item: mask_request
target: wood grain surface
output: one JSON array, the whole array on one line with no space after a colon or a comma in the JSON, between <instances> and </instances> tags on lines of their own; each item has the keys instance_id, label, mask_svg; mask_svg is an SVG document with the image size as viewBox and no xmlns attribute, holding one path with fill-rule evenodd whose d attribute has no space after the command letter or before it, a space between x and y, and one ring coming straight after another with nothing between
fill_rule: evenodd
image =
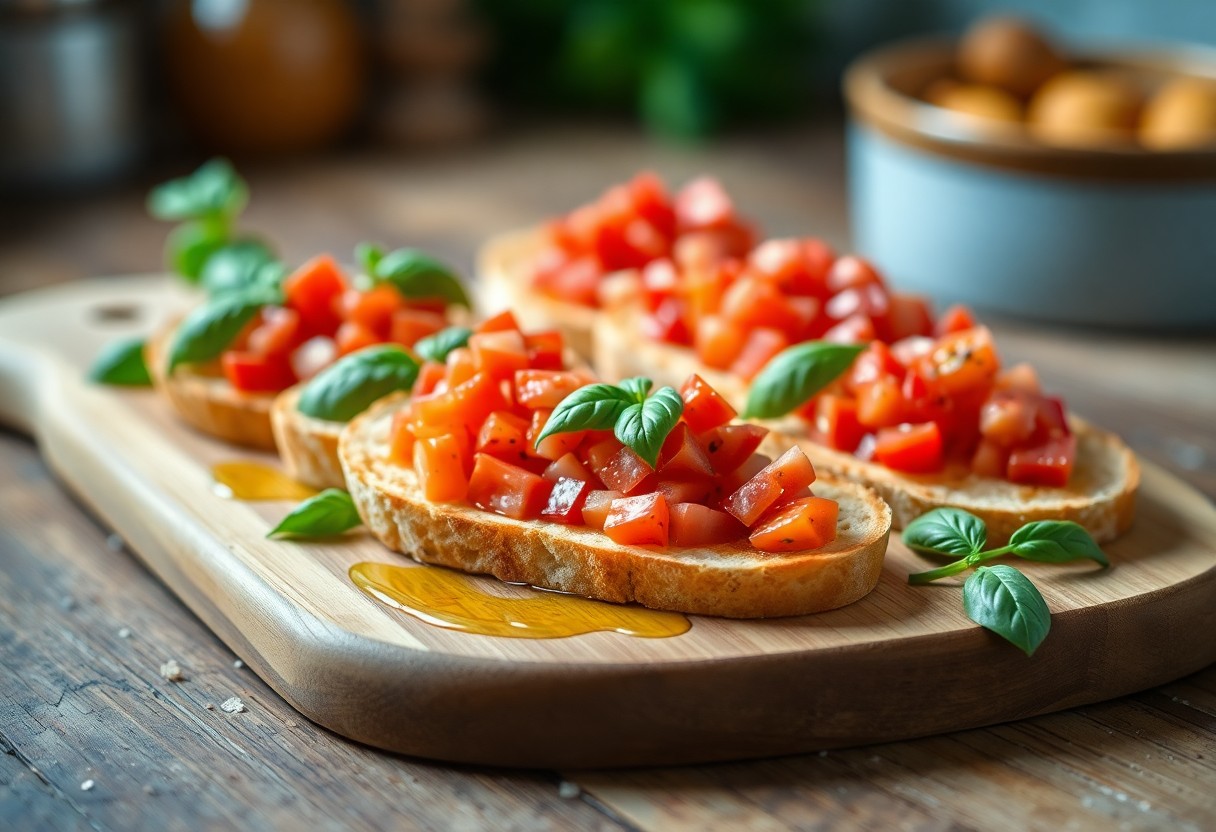
<instances>
[{"instance_id":1,"label":"wood grain surface","mask_svg":"<svg viewBox=\"0 0 1216 832\"><path fill-rule=\"evenodd\" d=\"M300 719L250 672L231 668L232 654L127 554L107 549L105 529L53 482L32 444L12 434L0 434L0 657L6 665L0 676L0 828L212 828L308 825L319 828L870 828L1207 829L1216 820L1216 669L1121 700L1001 726L929 739L753 763L609 773L566 772L577 800L558 799L557 776L422 764L356 747ZM452 159L363 157L253 170L254 204L248 223L280 242L288 258L299 259L322 247L342 252L363 238L426 245L467 266L479 238L561 209L639 167L656 167L673 178L712 168L775 233L821 233L837 244L845 243L839 143L835 125L771 139L742 139L692 155L652 146L620 131L545 130ZM1008 359L1035 358L1049 386L1066 391L1075 407L1123 434L1143 457L1158 462L1211 496L1216 493L1216 433L1212 428L1216 339L1081 332L997 320L998 336ZM138 188L42 210L9 211L0 224L0 294L95 274L155 270L164 228L144 218ZM245 696L250 712L225 718L202 707L232 693ZM155 669L167 656L179 659L192 679L176 684L162 680ZM134 631L130 640L115 635L123 625ZM246 734L249 718L267 725Z\"/></svg>"}]
</instances>

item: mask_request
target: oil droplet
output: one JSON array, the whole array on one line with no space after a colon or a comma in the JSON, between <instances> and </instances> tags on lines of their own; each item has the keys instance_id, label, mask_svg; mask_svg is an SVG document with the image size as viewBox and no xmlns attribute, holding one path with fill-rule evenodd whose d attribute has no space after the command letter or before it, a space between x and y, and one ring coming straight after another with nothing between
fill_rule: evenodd
<instances>
[{"instance_id":1,"label":"oil droplet","mask_svg":"<svg viewBox=\"0 0 1216 832\"><path fill-rule=\"evenodd\" d=\"M684 615L598 601L562 593L536 592L532 597L520 598L501 597L480 591L469 576L441 567L417 565L405 566L361 561L350 568L349 575L355 585L372 598L438 627L472 633L513 638L559 638L602 631L649 638L677 636L689 630L691 625Z\"/></svg>"},{"instance_id":2,"label":"oil droplet","mask_svg":"<svg viewBox=\"0 0 1216 832\"><path fill-rule=\"evenodd\" d=\"M262 463L247 461L235 461L215 464L212 468L212 474L216 484L216 492L225 498L243 500L303 500L315 495L317 491L298 482L274 467Z\"/></svg>"}]
</instances>

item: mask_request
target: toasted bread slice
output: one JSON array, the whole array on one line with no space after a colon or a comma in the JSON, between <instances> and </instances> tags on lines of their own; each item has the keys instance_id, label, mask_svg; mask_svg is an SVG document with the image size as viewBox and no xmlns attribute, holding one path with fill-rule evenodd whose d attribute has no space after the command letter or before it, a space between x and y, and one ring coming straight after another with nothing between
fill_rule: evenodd
<instances>
[{"instance_id":1,"label":"toasted bread slice","mask_svg":"<svg viewBox=\"0 0 1216 832\"><path fill-rule=\"evenodd\" d=\"M297 481L315 488L345 488L345 481L338 456L338 440L345 423L315 418L300 412L297 406L303 386L297 385L281 393L275 398L270 415L276 445L287 473Z\"/></svg>"},{"instance_id":2,"label":"toasted bread slice","mask_svg":"<svg viewBox=\"0 0 1216 832\"><path fill-rule=\"evenodd\" d=\"M414 471L388 462L386 452L392 416L406 399L400 394L387 397L353 420L340 437L340 456L349 490L366 525L385 545L421 561L613 602L637 602L651 608L736 618L754 618L798 615L836 608L860 599L873 589L881 571L891 523L890 510L872 490L842 480L820 479L814 485L815 494L837 500L840 506L837 540L818 550L784 554L761 553L745 545L664 549L616 544L598 530L538 521L518 521L461 504L429 502L421 495Z\"/></svg>"},{"instance_id":3,"label":"toasted bread slice","mask_svg":"<svg viewBox=\"0 0 1216 832\"><path fill-rule=\"evenodd\" d=\"M535 290L532 283L532 263L543 247L543 229L536 228L502 234L487 241L478 253L477 268L478 280L482 289L481 302L484 311L491 312L511 308L524 331L554 329L562 332L567 346L583 357L591 356L592 342L591 330L598 310L583 305L551 298Z\"/></svg>"},{"instance_id":4,"label":"toasted bread slice","mask_svg":"<svg viewBox=\"0 0 1216 832\"><path fill-rule=\"evenodd\" d=\"M175 321L148 341L146 359L154 384L186 422L202 432L236 445L273 451L276 447L269 414L276 394L246 393L234 389L223 376L205 374L196 368L179 366L171 376L167 372L168 347L177 325Z\"/></svg>"},{"instance_id":5,"label":"toasted bread slice","mask_svg":"<svg viewBox=\"0 0 1216 832\"><path fill-rule=\"evenodd\" d=\"M891 507L895 529L900 529L933 507L948 506L960 507L986 520L990 542L1003 544L1017 528L1029 521L1049 519L1072 520L1084 526L1099 542L1112 540L1131 526L1140 474L1134 453L1118 438L1074 417L1070 420L1078 439L1078 457L1071 482L1064 488L1028 486L973 474L962 466L932 475L904 474L817 443L808 437L804 423L794 417L766 424L775 431L774 442L800 445L819 471L863 482L876 490ZM630 324L632 309L617 308L598 317L594 332L594 364L607 382L640 374L677 388L691 373L697 373L740 410L746 401L747 383L736 375L703 367L692 350L639 338Z\"/></svg>"}]
</instances>

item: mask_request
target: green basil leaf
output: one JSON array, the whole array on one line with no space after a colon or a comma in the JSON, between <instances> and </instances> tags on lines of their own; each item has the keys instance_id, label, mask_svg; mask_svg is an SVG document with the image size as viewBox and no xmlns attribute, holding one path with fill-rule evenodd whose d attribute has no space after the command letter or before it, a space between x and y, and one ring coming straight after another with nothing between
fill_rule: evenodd
<instances>
[{"instance_id":1,"label":"green basil leaf","mask_svg":"<svg viewBox=\"0 0 1216 832\"><path fill-rule=\"evenodd\" d=\"M283 297L278 287L256 284L254 286L213 297L186 316L176 330L169 352L168 370L170 374L180 364L205 362L217 358L232 342L251 319L265 306L280 303Z\"/></svg>"},{"instance_id":2,"label":"green basil leaf","mask_svg":"<svg viewBox=\"0 0 1216 832\"><path fill-rule=\"evenodd\" d=\"M151 191L147 204L149 212L158 219L175 221L200 219L206 217L225 217L229 219L236 217L243 209L248 200L248 188L227 160L218 158L207 162L190 175L161 184Z\"/></svg>"},{"instance_id":3,"label":"green basil leaf","mask_svg":"<svg viewBox=\"0 0 1216 832\"><path fill-rule=\"evenodd\" d=\"M151 384L152 380L144 358L145 341L141 338L132 338L111 343L103 348L88 373L88 378L93 381L107 384L133 386L146 386Z\"/></svg>"},{"instance_id":4,"label":"green basil leaf","mask_svg":"<svg viewBox=\"0 0 1216 832\"><path fill-rule=\"evenodd\" d=\"M614 432L617 439L628 446L653 468L657 466L658 456L664 442L678 421L683 411L683 399L673 387L662 387L643 402L631 404L617 419Z\"/></svg>"},{"instance_id":5,"label":"green basil leaf","mask_svg":"<svg viewBox=\"0 0 1216 832\"><path fill-rule=\"evenodd\" d=\"M195 221L185 223L172 230L166 240L165 255L168 268L192 282L198 282L206 264L215 253L225 246L228 240L229 230L223 223L210 221Z\"/></svg>"},{"instance_id":6,"label":"green basil leaf","mask_svg":"<svg viewBox=\"0 0 1216 832\"><path fill-rule=\"evenodd\" d=\"M417 377L419 366L413 357L400 346L393 344L385 344L365 348L349 355L325 368L309 381L301 392L297 406L301 413L315 418L340 422L348 421L380 398L397 391L410 391Z\"/></svg>"},{"instance_id":7,"label":"green basil leaf","mask_svg":"<svg viewBox=\"0 0 1216 832\"><path fill-rule=\"evenodd\" d=\"M362 521L349 494L342 489L330 488L304 501L283 518L277 526L268 533L266 537L293 537L314 538L336 536L360 525Z\"/></svg>"},{"instance_id":8,"label":"green basil leaf","mask_svg":"<svg viewBox=\"0 0 1216 832\"><path fill-rule=\"evenodd\" d=\"M644 402L653 386L652 380L644 377L635 377L625 379L618 385L638 403Z\"/></svg>"},{"instance_id":9,"label":"green basil leaf","mask_svg":"<svg viewBox=\"0 0 1216 832\"><path fill-rule=\"evenodd\" d=\"M367 242L361 242L356 245L354 252L356 263L360 265L366 274L371 275L375 273L377 266L384 256L384 253L381 247L375 244Z\"/></svg>"},{"instance_id":10,"label":"green basil leaf","mask_svg":"<svg viewBox=\"0 0 1216 832\"><path fill-rule=\"evenodd\" d=\"M1030 580L1015 568L1005 565L979 567L966 581L963 588L963 607L970 619L1001 636L1025 652L1031 656L1048 634L1050 627L1050 612L1044 599Z\"/></svg>"},{"instance_id":11,"label":"green basil leaf","mask_svg":"<svg viewBox=\"0 0 1216 832\"><path fill-rule=\"evenodd\" d=\"M452 269L427 254L414 249L398 249L384 256L376 262L373 277L379 282L391 283L406 298L440 299L447 303L470 307L470 301L463 286Z\"/></svg>"},{"instance_id":12,"label":"green basil leaf","mask_svg":"<svg viewBox=\"0 0 1216 832\"><path fill-rule=\"evenodd\" d=\"M744 418L773 418L785 415L805 403L846 370L865 346L861 345L847 345L816 341L802 343L786 349L769 361L752 382L743 414Z\"/></svg>"},{"instance_id":13,"label":"green basil leaf","mask_svg":"<svg viewBox=\"0 0 1216 832\"><path fill-rule=\"evenodd\" d=\"M268 281L273 273L267 266L277 266L280 276L285 268L278 263L272 251L263 242L253 239L244 239L225 244L211 253L202 267L200 274L200 283L208 294L217 294L247 287L261 281Z\"/></svg>"},{"instance_id":14,"label":"green basil leaf","mask_svg":"<svg viewBox=\"0 0 1216 832\"><path fill-rule=\"evenodd\" d=\"M1035 521L1022 526L1010 538L1009 545L1015 555L1029 560L1053 563L1061 563L1082 559L1091 559L1104 566L1109 566L1109 560L1090 534L1080 525L1071 521Z\"/></svg>"},{"instance_id":15,"label":"green basil leaf","mask_svg":"<svg viewBox=\"0 0 1216 832\"><path fill-rule=\"evenodd\" d=\"M947 555L960 557L978 554L986 547L987 535L985 522L971 513L955 508L946 507L933 510L915 519L904 528L902 540L910 549L922 553Z\"/></svg>"},{"instance_id":16,"label":"green basil leaf","mask_svg":"<svg viewBox=\"0 0 1216 832\"><path fill-rule=\"evenodd\" d=\"M467 327L453 326L448 327L433 335L420 339L413 347L415 353L425 360L442 363L453 350L466 346L473 331Z\"/></svg>"},{"instance_id":17,"label":"green basil leaf","mask_svg":"<svg viewBox=\"0 0 1216 832\"><path fill-rule=\"evenodd\" d=\"M583 430L604 430L614 428L621 414L629 407L638 404L631 395L617 386L603 383L598 383L585 386L576 390L561 401L554 410L540 435L536 439L537 443L553 434Z\"/></svg>"}]
</instances>

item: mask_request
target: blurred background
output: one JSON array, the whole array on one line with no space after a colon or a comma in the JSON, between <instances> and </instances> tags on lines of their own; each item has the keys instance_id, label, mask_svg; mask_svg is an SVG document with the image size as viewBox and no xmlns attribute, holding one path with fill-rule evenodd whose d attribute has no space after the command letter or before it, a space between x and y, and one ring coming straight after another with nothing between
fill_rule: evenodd
<instances>
[{"instance_id":1,"label":"blurred background","mask_svg":"<svg viewBox=\"0 0 1216 832\"><path fill-rule=\"evenodd\" d=\"M215 153L231 157L251 183L254 198L245 220L276 241L290 262L323 248L345 253L361 238L379 238L389 245L424 244L471 271L474 246L487 235L567 210L644 167L677 182L709 169L769 234L816 234L843 248L849 247L841 74L847 64L871 46L920 33L956 34L995 5L975 0L255 0L0 0L0 293L95 274L159 269L165 229L143 215L143 198L151 183L187 172ZM1027 17L1070 49L1216 44L1216 4L1186 0L1020 0L1000 6Z\"/></svg>"}]
</instances>

